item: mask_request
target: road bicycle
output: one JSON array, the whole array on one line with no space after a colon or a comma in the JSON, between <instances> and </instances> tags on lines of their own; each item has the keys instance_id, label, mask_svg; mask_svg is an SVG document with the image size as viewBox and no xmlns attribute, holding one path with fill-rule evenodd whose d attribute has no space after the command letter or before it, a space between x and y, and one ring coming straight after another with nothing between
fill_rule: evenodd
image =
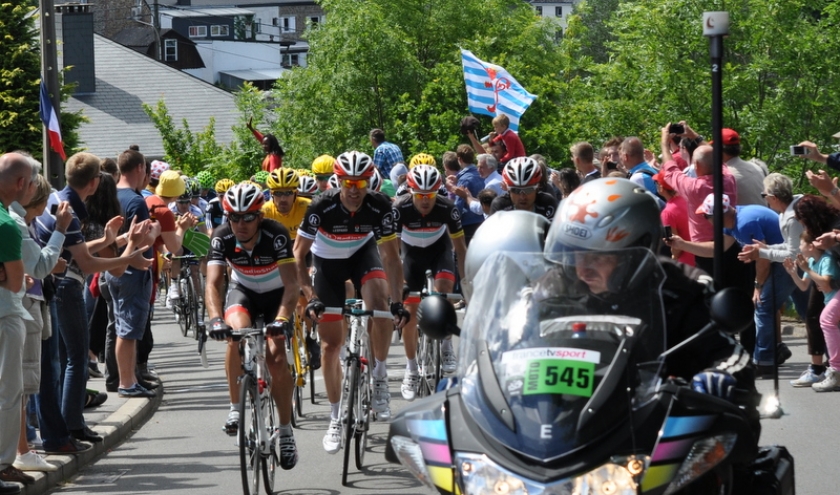
<instances>
[{"instance_id":1,"label":"road bicycle","mask_svg":"<svg viewBox=\"0 0 840 495\"><path fill-rule=\"evenodd\" d=\"M429 396L435 393L437 385L443 376L442 365L442 341L430 337L422 332L418 332L419 336L416 358L418 367L419 381L416 396L420 398ZM431 270L426 270L426 285L420 292L407 292L408 297L419 303L422 299L432 295L440 296L453 301L463 301L463 295L455 293L442 293L434 290L434 278Z\"/></svg>"},{"instance_id":2,"label":"road bicycle","mask_svg":"<svg viewBox=\"0 0 840 495\"><path fill-rule=\"evenodd\" d=\"M266 361L266 344L265 329L262 318L258 318L255 328L247 328L231 331L232 335L241 338L239 348L244 374L239 378L240 394L239 404L240 418L237 436L240 458L240 467L244 495L257 495L262 481L267 495L273 495L275 473L279 463L280 447L279 418L274 401L270 394L271 380Z\"/></svg>"},{"instance_id":3,"label":"road bicycle","mask_svg":"<svg viewBox=\"0 0 840 495\"><path fill-rule=\"evenodd\" d=\"M347 299L344 307L327 307L323 314L341 314L349 317L349 333L344 352L344 374L340 404L342 423L342 442L344 450L342 473L342 485L347 487L347 478L349 470L350 444L354 442L354 455L356 468L362 470L368 431L372 413L373 392L371 384L371 365L373 360L368 335L368 321L370 317L377 318L394 319L390 311L366 310L362 299Z\"/></svg>"},{"instance_id":4,"label":"road bicycle","mask_svg":"<svg viewBox=\"0 0 840 495\"><path fill-rule=\"evenodd\" d=\"M178 280L181 298L175 300L171 300L172 306L183 335L185 338L191 330L195 339L199 340L202 333L200 327L204 326L205 306L203 302L203 293L200 273L197 269L193 272L193 267L197 267L201 259L192 254L181 256L171 256L172 260L181 260L180 278Z\"/></svg>"},{"instance_id":5,"label":"road bicycle","mask_svg":"<svg viewBox=\"0 0 840 495\"><path fill-rule=\"evenodd\" d=\"M287 359L295 386L293 396L292 426L297 427L296 417L303 417L303 392L307 385L308 380L311 402L315 405L315 389L314 370L311 365L311 357L306 339L307 329L304 323L304 318L296 317L294 321L294 330L291 341L287 341Z\"/></svg>"}]
</instances>

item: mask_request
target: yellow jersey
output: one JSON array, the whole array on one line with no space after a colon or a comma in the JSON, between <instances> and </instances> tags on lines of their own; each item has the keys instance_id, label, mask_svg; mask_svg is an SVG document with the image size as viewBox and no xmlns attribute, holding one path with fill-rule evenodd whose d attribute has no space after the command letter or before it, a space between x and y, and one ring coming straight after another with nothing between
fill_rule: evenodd
<instances>
[{"instance_id":1,"label":"yellow jersey","mask_svg":"<svg viewBox=\"0 0 840 495\"><path fill-rule=\"evenodd\" d=\"M265 217L279 222L287 228L293 241L296 237L297 231L302 222L311 200L307 198L297 197L289 213L284 215L278 211L273 201L269 201L264 204L262 208Z\"/></svg>"}]
</instances>

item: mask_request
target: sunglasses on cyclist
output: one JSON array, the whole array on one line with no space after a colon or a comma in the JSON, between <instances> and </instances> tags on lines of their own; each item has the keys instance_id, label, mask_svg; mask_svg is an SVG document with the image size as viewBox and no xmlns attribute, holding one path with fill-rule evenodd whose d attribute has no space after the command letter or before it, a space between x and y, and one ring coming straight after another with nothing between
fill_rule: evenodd
<instances>
[{"instance_id":1,"label":"sunglasses on cyclist","mask_svg":"<svg viewBox=\"0 0 840 495\"><path fill-rule=\"evenodd\" d=\"M365 189L368 185L368 181L364 179L354 180L344 179L340 182L342 187L346 188L350 188L355 187L358 189Z\"/></svg>"},{"instance_id":2,"label":"sunglasses on cyclist","mask_svg":"<svg viewBox=\"0 0 840 495\"><path fill-rule=\"evenodd\" d=\"M435 199L437 195L437 192L430 192L412 191L413 196L414 198L419 200L424 199Z\"/></svg>"},{"instance_id":3,"label":"sunglasses on cyclist","mask_svg":"<svg viewBox=\"0 0 840 495\"><path fill-rule=\"evenodd\" d=\"M239 214L229 213L228 216L228 220L232 223L238 223L243 221L247 223L253 222L259 215L255 213Z\"/></svg>"},{"instance_id":4,"label":"sunglasses on cyclist","mask_svg":"<svg viewBox=\"0 0 840 495\"><path fill-rule=\"evenodd\" d=\"M272 193L274 197L287 197L295 195L295 191L291 190L287 191L273 191Z\"/></svg>"},{"instance_id":5,"label":"sunglasses on cyclist","mask_svg":"<svg viewBox=\"0 0 840 495\"><path fill-rule=\"evenodd\" d=\"M526 195L532 193L536 191L536 187L534 186L530 186L532 187L514 188L510 188L509 191L511 194L522 195Z\"/></svg>"}]
</instances>

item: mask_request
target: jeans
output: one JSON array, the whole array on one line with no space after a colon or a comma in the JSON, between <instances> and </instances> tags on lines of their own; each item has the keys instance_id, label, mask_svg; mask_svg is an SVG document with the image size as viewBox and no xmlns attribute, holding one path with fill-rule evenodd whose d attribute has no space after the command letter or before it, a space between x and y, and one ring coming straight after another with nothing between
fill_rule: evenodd
<instances>
[{"instance_id":1,"label":"jeans","mask_svg":"<svg viewBox=\"0 0 840 495\"><path fill-rule=\"evenodd\" d=\"M63 379L61 412L70 431L86 428L83 413L86 397L86 385L88 377L88 353L90 341L87 317L83 294L84 286L76 280L65 278L57 281L55 298L52 303L54 320L58 322L57 326L60 339L59 351L63 367Z\"/></svg>"},{"instance_id":2,"label":"jeans","mask_svg":"<svg viewBox=\"0 0 840 495\"><path fill-rule=\"evenodd\" d=\"M51 303L53 332L50 337L42 342L41 369L41 381L37 402L37 410L39 427L44 448L49 449L60 447L69 441L69 433L60 409L61 399L61 391L60 380L61 372L59 356L59 337L57 328L58 320L55 314L55 305Z\"/></svg>"},{"instance_id":3,"label":"jeans","mask_svg":"<svg viewBox=\"0 0 840 495\"><path fill-rule=\"evenodd\" d=\"M792 279L786 272L782 264L773 262L770 266L770 273L763 286L760 293L760 303L755 306L756 343L753 357L756 364L764 366L770 366L775 365L775 349L773 345L775 340L776 326L776 317L777 313L790 296L795 287Z\"/></svg>"},{"instance_id":4,"label":"jeans","mask_svg":"<svg viewBox=\"0 0 840 495\"><path fill-rule=\"evenodd\" d=\"M106 390L117 390L119 383L119 373L117 364L115 351L116 341L116 328L113 298L111 293L110 286L107 282L108 276L103 276L100 281L100 293L107 305L108 317L108 323L106 328L106 332L104 353Z\"/></svg>"}]
</instances>

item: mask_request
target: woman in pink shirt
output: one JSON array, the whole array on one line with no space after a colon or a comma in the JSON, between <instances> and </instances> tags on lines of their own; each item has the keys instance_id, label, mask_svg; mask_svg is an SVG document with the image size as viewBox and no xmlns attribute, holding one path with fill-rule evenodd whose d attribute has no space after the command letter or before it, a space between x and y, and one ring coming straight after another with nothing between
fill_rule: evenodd
<instances>
[{"instance_id":1,"label":"woman in pink shirt","mask_svg":"<svg viewBox=\"0 0 840 495\"><path fill-rule=\"evenodd\" d=\"M670 226L672 233L684 238L689 235L688 208L685 199L677 194L678 193L665 183L662 173L658 173L652 177L657 185L658 194L666 199L666 205L660 214L663 226ZM693 266L695 265L695 258L693 254L683 251L677 251L672 248L672 258L680 262Z\"/></svg>"}]
</instances>

